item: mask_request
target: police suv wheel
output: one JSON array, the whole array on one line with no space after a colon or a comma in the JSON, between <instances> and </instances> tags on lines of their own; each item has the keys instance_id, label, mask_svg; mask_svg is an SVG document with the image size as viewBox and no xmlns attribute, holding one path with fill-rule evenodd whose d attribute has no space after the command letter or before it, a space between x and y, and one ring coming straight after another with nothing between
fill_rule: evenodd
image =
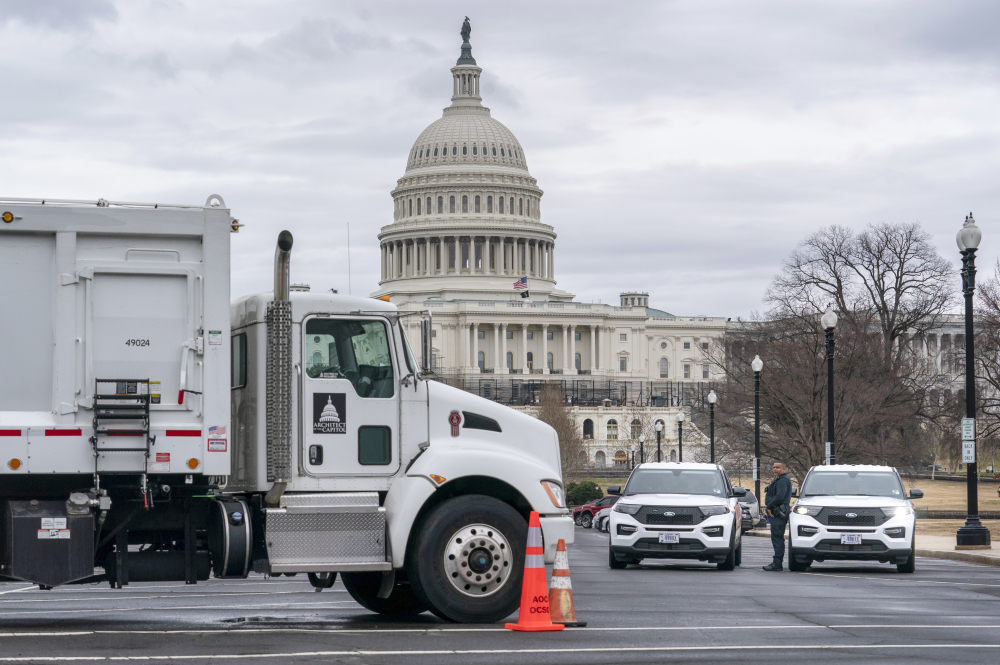
<instances>
[{"instance_id":1,"label":"police suv wheel","mask_svg":"<svg viewBox=\"0 0 1000 665\"><path fill-rule=\"evenodd\" d=\"M407 557L408 577L416 597L434 613L443 619L464 623L492 623L502 620L517 610L519 604L528 526L523 517L509 505L491 497L467 494L448 500L435 507L414 529Z\"/></svg>"}]
</instances>

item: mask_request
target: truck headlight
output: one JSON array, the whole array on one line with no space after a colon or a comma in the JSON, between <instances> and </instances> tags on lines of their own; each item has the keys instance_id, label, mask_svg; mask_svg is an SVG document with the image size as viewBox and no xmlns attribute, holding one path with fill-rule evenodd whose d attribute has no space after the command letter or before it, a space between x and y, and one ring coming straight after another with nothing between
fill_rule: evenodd
<instances>
[{"instance_id":1,"label":"truck headlight","mask_svg":"<svg viewBox=\"0 0 1000 665\"><path fill-rule=\"evenodd\" d=\"M622 503L624 502L619 501L613 506L613 511L627 514L634 515L642 508L641 504Z\"/></svg>"},{"instance_id":2,"label":"truck headlight","mask_svg":"<svg viewBox=\"0 0 1000 665\"><path fill-rule=\"evenodd\" d=\"M794 511L796 514L803 515L815 516L821 511L822 507L821 506L795 505Z\"/></svg>"},{"instance_id":3,"label":"truck headlight","mask_svg":"<svg viewBox=\"0 0 1000 665\"><path fill-rule=\"evenodd\" d=\"M565 508L563 487L554 481L541 481L542 486L551 501L556 508Z\"/></svg>"},{"instance_id":4,"label":"truck headlight","mask_svg":"<svg viewBox=\"0 0 1000 665\"><path fill-rule=\"evenodd\" d=\"M909 506L897 506L895 507L882 507L881 509L887 518L909 515L913 512Z\"/></svg>"}]
</instances>

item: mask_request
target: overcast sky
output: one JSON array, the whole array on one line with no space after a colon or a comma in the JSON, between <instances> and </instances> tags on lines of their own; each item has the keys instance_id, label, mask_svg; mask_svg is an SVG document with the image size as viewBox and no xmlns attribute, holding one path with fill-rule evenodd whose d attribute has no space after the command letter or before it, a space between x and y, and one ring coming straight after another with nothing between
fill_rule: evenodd
<instances>
[{"instance_id":1,"label":"overcast sky","mask_svg":"<svg viewBox=\"0 0 1000 665\"><path fill-rule=\"evenodd\" d=\"M768 281L802 237L826 225L918 221L934 235L942 255L958 264L954 235L971 209L984 233L979 265L988 273L1000 247L1000 2L835 0L632 2L444 2L220 1L0 0L0 196L197 203L218 192L246 226L233 240L233 296L270 288L275 234L287 227L297 238L291 278L316 288L348 290L346 227L350 223L353 294L367 294L378 288L378 229L392 222L392 190L415 138L449 103L463 17L469 15L484 103L520 140L531 171L544 191L541 219L557 229L557 283L582 301L616 302L619 290L649 290L652 305L680 315L742 316L757 308Z\"/></svg>"}]
</instances>

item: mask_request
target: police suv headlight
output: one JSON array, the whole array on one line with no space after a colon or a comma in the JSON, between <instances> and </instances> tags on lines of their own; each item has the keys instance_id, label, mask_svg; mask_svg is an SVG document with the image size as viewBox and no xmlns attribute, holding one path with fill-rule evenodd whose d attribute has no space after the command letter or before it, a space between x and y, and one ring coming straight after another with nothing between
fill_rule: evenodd
<instances>
[{"instance_id":1,"label":"police suv headlight","mask_svg":"<svg viewBox=\"0 0 1000 665\"><path fill-rule=\"evenodd\" d=\"M714 526L702 529L702 533L709 537L721 537L723 534L723 526Z\"/></svg>"},{"instance_id":2,"label":"police suv headlight","mask_svg":"<svg viewBox=\"0 0 1000 665\"><path fill-rule=\"evenodd\" d=\"M617 531L618 535L631 535L637 531L638 527L631 525L619 524L617 527Z\"/></svg>"},{"instance_id":3,"label":"police suv headlight","mask_svg":"<svg viewBox=\"0 0 1000 665\"><path fill-rule=\"evenodd\" d=\"M725 514L730 512L730 508L727 506L700 506L699 509L705 517Z\"/></svg>"},{"instance_id":4,"label":"police suv headlight","mask_svg":"<svg viewBox=\"0 0 1000 665\"><path fill-rule=\"evenodd\" d=\"M908 515L912 513L912 509L908 506L896 506L894 507L882 507L881 509L887 518L890 518Z\"/></svg>"},{"instance_id":5,"label":"police suv headlight","mask_svg":"<svg viewBox=\"0 0 1000 665\"><path fill-rule=\"evenodd\" d=\"M795 505L794 511L796 514L814 516L818 514L823 507L820 506Z\"/></svg>"},{"instance_id":6,"label":"police suv headlight","mask_svg":"<svg viewBox=\"0 0 1000 665\"><path fill-rule=\"evenodd\" d=\"M551 481L541 481L541 485L550 499L554 506L560 508L565 507L563 488L558 483Z\"/></svg>"},{"instance_id":7,"label":"police suv headlight","mask_svg":"<svg viewBox=\"0 0 1000 665\"><path fill-rule=\"evenodd\" d=\"M634 515L642 508L641 504L622 503L624 502L619 501L613 506L613 511L623 513L630 515Z\"/></svg>"}]
</instances>

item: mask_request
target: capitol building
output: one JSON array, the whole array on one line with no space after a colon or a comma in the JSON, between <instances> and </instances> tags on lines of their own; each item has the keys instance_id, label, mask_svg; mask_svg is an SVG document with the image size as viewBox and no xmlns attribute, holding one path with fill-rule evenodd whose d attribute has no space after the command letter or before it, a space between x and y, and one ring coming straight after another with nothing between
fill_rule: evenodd
<instances>
[{"instance_id":1,"label":"capitol building","mask_svg":"<svg viewBox=\"0 0 1000 665\"><path fill-rule=\"evenodd\" d=\"M407 154L405 171L392 191L394 222L381 228L381 279L374 297L386 298L405 312L431 312L434 369L448 381L487 397L529 410L542 382L560 382L591 450L592 465L623 464L637 438L636 422L661 423L664 457L676 456L676 412L705 393L714 372L706 356L711 343L726 329L725 317L678 316L651 306L647 291L622 292L618 305L577 302L573 293L558 288L556 274L557 229L543 221L543 191L529 170L526 152L514 134L482 104L481 74L465 32L460 57L452 69L451 105L419 135ZM703 436L691 426L683 434L685 459L692 462ZM414 349L419 346L419 322L406 326ZM642 404L645 416L637 419L625 411Z\"/></svg>"}]
</instances>

